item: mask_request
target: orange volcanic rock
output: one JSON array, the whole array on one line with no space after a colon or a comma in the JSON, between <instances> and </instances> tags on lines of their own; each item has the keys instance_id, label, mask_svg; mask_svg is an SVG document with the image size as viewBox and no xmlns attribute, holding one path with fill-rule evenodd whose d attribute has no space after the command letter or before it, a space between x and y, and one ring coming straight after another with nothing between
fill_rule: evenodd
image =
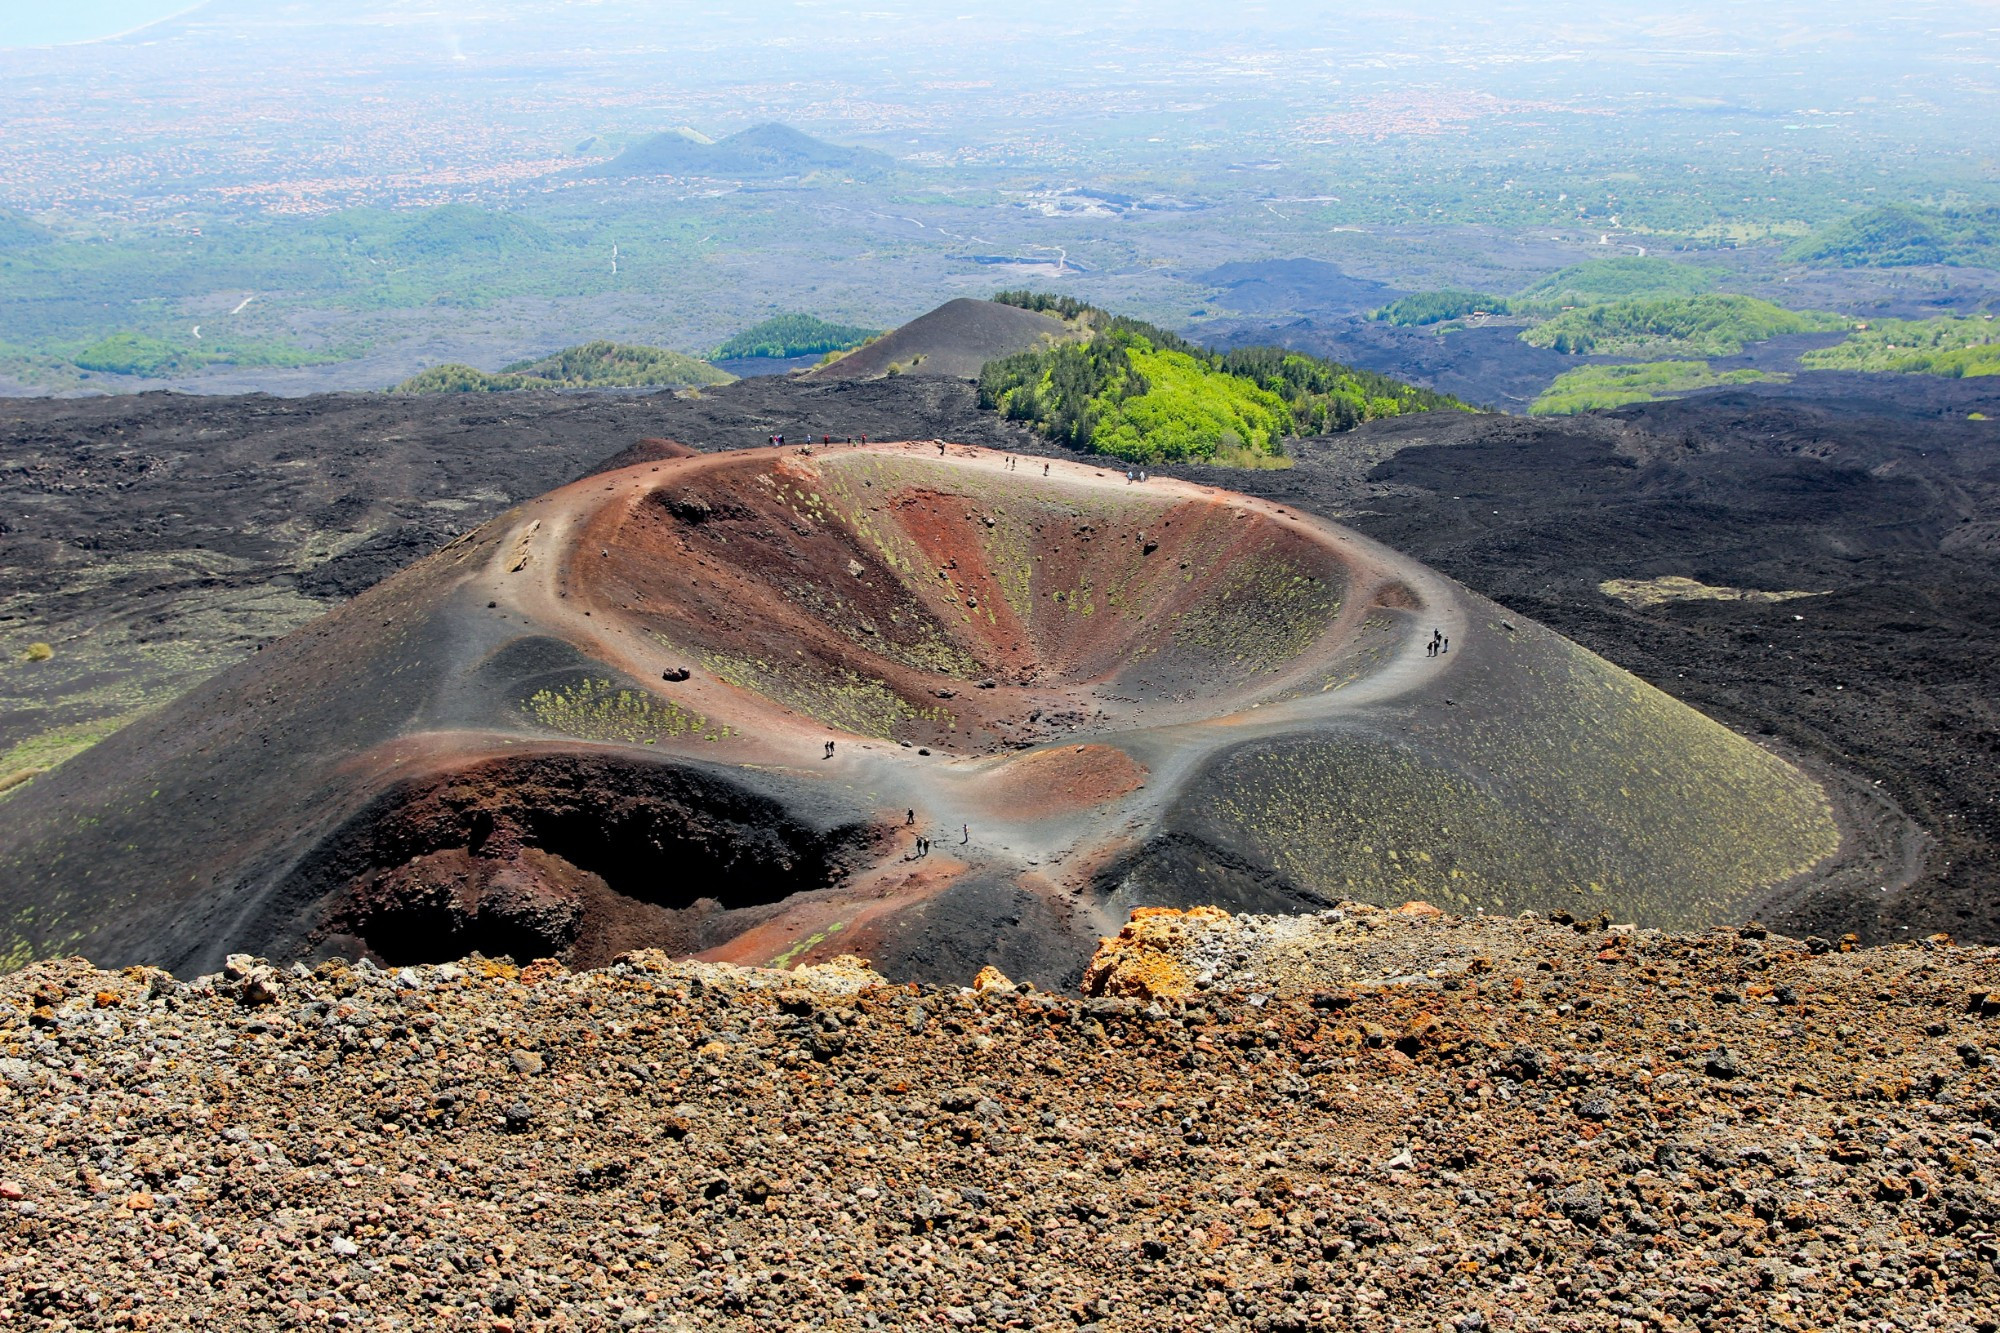
<instances>
[{"instance_id":1,"label":"orange volcanic rock","mask_svg":"<svg viewBox=\"0 0 2000 1333\"><path fill-rule=\"evenodd\" d=\"M1209 905L1183 910L1167 908L1136 908L1116 937L1102 940L1084 972L1083 989L1086 995L1146 1000L1184 997L1193 991L1193 977L1186 963L1187 942L1200 927L1229 921L1229 912Z\"/></svg>"}]
</instances>

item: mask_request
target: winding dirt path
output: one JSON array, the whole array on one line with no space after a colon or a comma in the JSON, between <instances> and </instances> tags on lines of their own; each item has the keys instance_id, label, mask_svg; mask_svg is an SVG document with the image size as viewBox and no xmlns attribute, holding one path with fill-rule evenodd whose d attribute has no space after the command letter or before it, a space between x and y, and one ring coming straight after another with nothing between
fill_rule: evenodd
<instances>
[{"instance_id":1,"label":"winding dirt path","mask_svg":"<svg viewBox=\"0 0 2000 1333\"><path fill-rule=\"evenodd\" d=\"M1425 647L1433 628L1463 646L1473 623L1455 586L1379 543L1283 506L1174 479L1130 483L1121 469L1055 460L1045 478L1031 459L1012 471L1005 453L929 441L737 452L644 464L574 483L528 506L496 547L497 556L468 591L638 680L659 696L731 730L726 741L665 741L647 750L761 768L843 787L892 830L882 861L838 890L802 896L775 920L712 952L721 958L761 962L817 935L828 953L849 947L866 920L974 875L998 875L1032 886L1039 895L1072 896L1108 859L1145 839L1189 776L1219 748L1294 729L1304 722L1380 705L1450 673L1457 656L1429 657ZM1217 507L1268 522L1329 554L1348 582L1339 610L1304 651L1254 682L1226 682L1210 699L1130 701L1107 693L1105 679L1066 682L1071 696L1093 700L1104 718L1053 740L996 753L921 753L918 747L831 727L759 693L727 684L595 588L592 569L641 509L670 487L680 491L724 472L767 466L807 477L856 453L915 460L946 482L963 471L1034 493ZM1338 688L1315 688L1372 615L1396 624L1393 651ZM663 672L695 666L687 682L663 683ZM935 840L928 859L913 855L919 834Z\"/></svg>"}]
</instances>

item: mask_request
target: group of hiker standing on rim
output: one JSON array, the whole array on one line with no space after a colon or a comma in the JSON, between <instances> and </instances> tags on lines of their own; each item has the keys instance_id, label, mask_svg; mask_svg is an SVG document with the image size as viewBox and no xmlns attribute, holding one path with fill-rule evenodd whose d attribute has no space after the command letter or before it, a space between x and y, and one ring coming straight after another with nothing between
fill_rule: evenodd
<instances>
[{"instance_id":1,"label":"group of hiker standing on rim","mask_svg":"<svg viewBox=\"0 0 2000 1333\"><path fill-rule=\"evenodd\" d=\"M1434 627L1432 638L1427 646L1427 656L1435 658L1449 651L1449 637L1442 635L1440 630Z\"/></svg>"},{"instance_id":2,"label":"group of hiker standing on rim","mask_svg":"<svg viewBox=\"0 0 2000 1333\"><path fill-rule=\"evenodd\" d=\"M919 835L915 837L913 852L906 859L920 859L928 856L934 844L928 837ZM916 819L916 813L913 808L906 813L906 827L914 826ZM969 844L970 839L969 824L964 824L962 828L962 844Z\"/></svg>"},{"instance_id":3,"label":"group of hiker standing on rim","mask_svg":"<svg viewBox=\"0 0 2000 1333\"><path fill-rule=\"evenodd\" d=\"M848 436L837 441L829 434L823 434L820 443L825 447L837 442L850 445L857 443L864 445L868 444L868 437L864 434L858 437ZM786 436L780 432L767 437L767 444L773 447L783 447L786 442ZM799 453L810 455L812 447L811 436L807 436L803 444L799 445Z\"/></svg>"}]
</instances>

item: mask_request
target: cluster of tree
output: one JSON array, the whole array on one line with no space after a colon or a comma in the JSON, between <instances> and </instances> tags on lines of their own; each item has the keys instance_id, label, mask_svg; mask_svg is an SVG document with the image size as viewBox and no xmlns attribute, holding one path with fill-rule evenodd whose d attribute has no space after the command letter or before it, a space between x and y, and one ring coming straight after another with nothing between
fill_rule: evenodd
<instances>
[{"instance_id":1,"label":"cluster of tree","mask_svg":"<svg viewBox=\"0 0 2000 1333\"><path fill-rule=\"evenodd\" d=\"M188 372L209 363L209 359L194 349L151 336L129 332L108 335L73 355L70 360L80 368L96 372L152 377L167 377Z\"/></svg>"},{"instance_id":2,"label":"cluster of tree","mask_svg":"<svg viewBox=\"0 0 2000 1333\"><path fill-rule=\"evenodd\" d=\"M1820 229L1787 249L1785 258L1797 263L1830 263L1845 267L1897 267L1927 265L1962 265L2000 268L2000 206L1980 209L1934 209L1903 205L1877 207Z\"/></svg>"},{"instance_id":3,"label":"cluster of tree","mask_svg":"<svg viewBox=\"0 0 2000 1333\"><path fill-rule=\"evenodd\" d=\"M1063 320L1074 320L1092 313L1099 313L1096 308L1074 297L1022 289L1003 291L989 298L995 303L1052 315Z\"/></svg>"},{"instance_id":4,"label":"cluster of tree","mask_svg":"<svg viewBox=\"0 0 2000 1333\"><path fill-rule=\"evenodd\" d=\"M1145 463L1277 455L1286 436L1344 430L1368 420L1410 412L1467 408L1457 400L1384 377L1278 348L1249 348L1218 354L1142 322L1112 315L1068 298L1006 292L1007 303L1083 321L1095 331L1088 339L995 360L983 367L979 382L980 402L1062 444Z\"/></svg>"},{"instance_id":5,"label":"cluster of tree","mask_svg":"<svg viewBox=\"0 0 2000 1333\"><path fill-rule=\"evenodd\" d=\"M1293 419L1288 434L1321 435L1343 432L1370 420L1418 412L1470 409L1454 397L1414 386L1384 375L1282 349L1268 346L1237 349L1224 354L1214 363L1221 372L1249 380L1280 397Z\"/></svg>"},{"instance_id":6,"label":"cluster of tree","mask_svg":"<svg viewBox=\"0 0 2000 1333\"><path fill-rule=\"evenodd\" d=\"M854 326L832 323L808 314L782 314L763 321L734 335L715 351L712 360L726 360L742 358L786 358L850 350L877 336L881 331Z\"/></svg>"},{"instance_id":7,"label":"cluster of tree","mask_svg":"<svg viewBox=\"0 0 2000 1333\"><path fill-rule=\"evenodd\" d=\"M1649 297L1694 296L1713 291L1723 274L1719 270L1655 256L1614 256L1565 267L1522 290L1514 299L1515 306L1554 311L1570 306L1633 300Z\"/></svg>"},{"instance_id":8,"label":"cluster of tree","mask_svg":"<svg viewBox=\"0 0 2000 1333\"><path fill-rule=\"evenodd\" d=\"M726 384L735 378L696 358L658 348L595 341L488 373L459 362L431 368L395 386L391 393L409 394L496 392L521 389L634 388L682 388Z\"/></svg>"},{"instance_id":9,"label":"cluster of tree","mask_svg":"<svg viewBox=\"0 0 2000 1333\"><path fill-rule=\"evenodd\" d=\"M1805 353L1801 363L1814 369L1933 374L1954 377L2000 374L2000 322L1989 316L1981 318L1940 317L1926 320L1875 320L1839 344Z\"/></svg>"},{"instance_id":10,"label":"cluster of tree","mask_svg":"<svg viewBox=\"0 0 2000 1333\"><path fill-rule=\"evenodd\" d=\"M1443 289L1406 296L1374 312L1373 319L1401 326L1428 326L1461 319L1471 314L1552 316L1571 308L1637 300L1650 297L1691 297L1711 292L1723 274L1718 270L1658 257L1616 256L1575 264L1545 277L1511 297L1461 289Z\"/></svg>"},{"instance_id":11,"label":"cluster of tree","mask_svg":"<svg viewBox=\"0 0 2000 1333\"><path fill-rule=\"evenodd\" d=\"M148 378L168 378L188 374L206 366L220 364L265 367L288 367L310 365L336 358L336 354L315 353L275 340L220 340L198 343L180 343L137 332L123 331L105 336L68 356L70 362L83 370Z\"/></svg>"},{"instance_id":12,"label":"cluster of tree","mask_svg":"<svg viewBox=\"0 0 2000 1333\"><path fill-rule=\"evenodd\" d=\"M1476 314L1503 315L1511 310L1507 298L1459 289L1441 289L1436 291L1417 293L1397 300L1373 312L1372 319L1403 327L1422 327L1448 322Z\"/></svg>"},{"instance_id":13,"label":"cluster of tree","mask_svg":"<svg viewBox=\"0 0 2000 1333\"><path fill-rule=\"evenodd\" d=\"M1735 355L1746 345L1784 334L1837 331L1849 327L1852 321L1835 314L1791 311L1760 299L1734 294L1652 298L1573 308L1523 332L1523 341L1565 353L1641 356L1686 355L1705 357Z\"/></svg>"}]
</instances>

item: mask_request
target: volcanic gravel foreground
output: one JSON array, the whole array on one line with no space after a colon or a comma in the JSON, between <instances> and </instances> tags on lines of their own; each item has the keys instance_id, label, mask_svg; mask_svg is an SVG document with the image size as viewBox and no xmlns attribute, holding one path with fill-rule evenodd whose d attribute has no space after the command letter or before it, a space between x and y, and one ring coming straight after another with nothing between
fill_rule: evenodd
<instances>
[{"instance_id":1,"label":"volcanic gravel foreground","mask_svg":"<svg viewBox=\"0 0 2000 1333\"><path fill-rule=\"evenodd\" d=\"M80 960L41 962L0 981L0 1321L20 1328L834 1328L1993 1329L2000 1304L2000 956L1940 939L1870 950L1737 928L1681 937L1587 921L1446 917L1419 903L1392 912L1346 902L1314 917L1234 918L1213 910L1143 912L1092 961L1087 1000L1041 993L986 971L972 988L887 984L852 958L786 973L633 954L595 972L481 961L393 970L334 962L279 971L246 957L189 984L152 969L98 972Z\"/></svg>"}]
</instances>

